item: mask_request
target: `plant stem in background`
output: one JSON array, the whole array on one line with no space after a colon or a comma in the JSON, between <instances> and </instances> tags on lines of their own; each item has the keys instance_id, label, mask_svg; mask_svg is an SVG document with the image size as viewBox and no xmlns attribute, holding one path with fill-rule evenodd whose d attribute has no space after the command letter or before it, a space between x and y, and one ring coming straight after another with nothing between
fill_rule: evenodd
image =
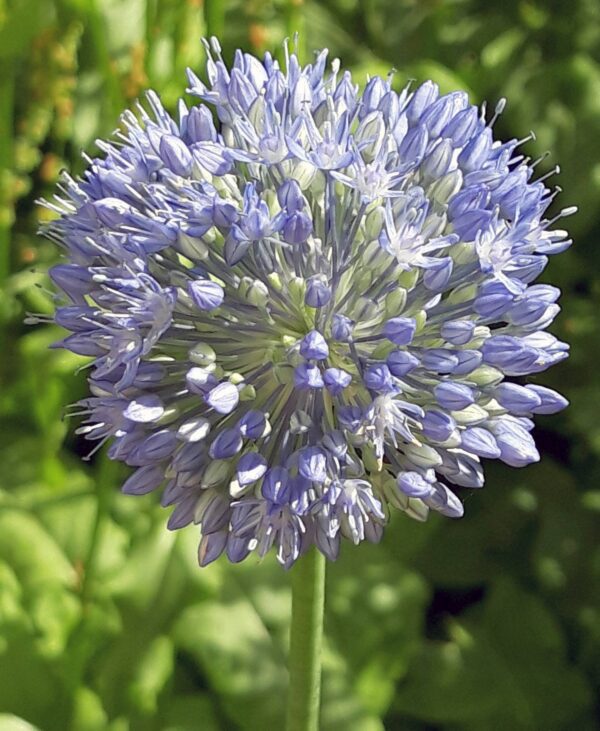
<instances>
[{"instance_id":1,"label":"plant stem in background","mask_svg":"<svg viewBox=\"0 0 600 731\"><path fill-rule=\"evenodd\" d=\"M224 0L204 0L204 12L207 35L208 37L215 36L220 39L222 39L225 23L225 4Z\"/></svg>"},{"instance_id":2,"label":"plant stem in background","mask_svg":"<svg viewBox=\"0 0 600 731\"><path fill-rule=\"evenodd\" d=\"M90 0L87 21L94 46L98 65L102 72L102 77L104 85L102 99L103 97L102 115L103 125L108 129L113 129L125 105L124 95L121 89L110 47L106 21L101 10L102 5L95 0Z\"/></svg>"},{"instance_id":3,"label":"plant stem in background","mask_svg":"<svg viewBox=\"0 0 600 731\"><path fill-rule=\"evenodd\" d=\"M301 63L305 61L305 33L304 0L287 0L285 8L286 28L286 33L290 39L293 39L297 33L297 54Z\"/></svg>"},{"instance_id":4,"label":"plant stem in background","mask_svg":"<svg viewBox=\"0 0 600 731\"><path fill-rule=\"evenodd\" d=\"M292 588L292 613L290 639L289 670L289 683L287 713L287 731L318 731L319 718L321 668L321 655L325 584L325 557L314 548L299 560L290 572Z\"/></svg>"},{"instance_id":5,"label":"plant stem in background","mask_svg":"<svg viewBox=\"0 0 600 731\"><path fill-rule=\"evenodd\" d=\"M15 82L14 73L9 64L3 64L0 68L0 128L3 132L0 136L0 283L3 283L10 273L10 243L13 214L10 177L13 159L13 123Z\"/></svg>"},{"instance_id":6,"label":"plant stem in background","mask_svg":"<svg viewBox=\"0 0 600 731\"><path fill-rule=\"evenodd\" d=\"M15 77L14 70L10 64L0 64L0 127L2 131L0 135L0 288L4 285L11 271L11 237L14 214L14 202L11 177L13 165L13 123L15 92ZM7 332L5 325L4 312L0 311L0 352L6 353L6 346ZM7 367L3 357L2 372ZM4 305L0 300L0 306Z\"/></svg>"}]
</instances>

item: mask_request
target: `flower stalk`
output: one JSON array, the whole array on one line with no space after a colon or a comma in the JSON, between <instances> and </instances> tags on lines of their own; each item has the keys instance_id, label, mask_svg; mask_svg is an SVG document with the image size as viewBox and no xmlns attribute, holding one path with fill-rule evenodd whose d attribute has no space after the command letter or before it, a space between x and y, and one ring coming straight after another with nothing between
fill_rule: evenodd
<instances>
[{"instance_id":1,"label":"flower stalk","mask_svg":"<svg viewBox=\"0 0 600 731\"><path fill-rule=\"evenodd\" d=\"M312 549L299 560L291 572L292 596L292 616L290 638L289 671L290 676L287 709L287 731L318 731L319 725L320 692L321 678L321 656L325 587L325 556L316 549Z\"/></svg>"}]
</instances>

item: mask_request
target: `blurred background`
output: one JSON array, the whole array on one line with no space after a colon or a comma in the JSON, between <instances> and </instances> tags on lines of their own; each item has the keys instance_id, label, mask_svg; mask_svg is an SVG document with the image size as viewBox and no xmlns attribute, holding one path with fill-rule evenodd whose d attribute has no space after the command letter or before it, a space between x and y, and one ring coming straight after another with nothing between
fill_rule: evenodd
<instances>
[{"instance_id":1,"label":"blurred background","mask_svg":"<svg viewBox=\"0 0 600 731\"><path fill-rule=\"evenodd\" d=\"M517 1L451 0L118 0L0 0L0 633L0 731L279 731L286 686L285 658L290 607L288 578L272 558L232 567L222 560L202 571L196 566L196 529L170 534L155 497L135 498L119 495L124 470L100 453L88 462L80 461L90 448L75 438L62 410L87 392L81 358L47 348L60 334L52 327L23 325L26 312L52 312L45 271L57 258L57 250L34 234L45 213L34 201L51 194L61 168L82 171L82 150L95 155L94 140L116 128L119 113L152 86L171 110L186 87L185 67L203 68L202 35L219 34L228 60L237 46L258 53L280 49L283 38L299 29L304 60L326 45L361 81L395 67L398 90L410 79L434 79L444 90L467 89L475 102L510 100L495 130L503 138L537 135L524 151L535 158L551 150L542 172L560 163L561 206L577 204L581 209L568 223L576 243L570 251L554 259L541 279L561 286L563 311L552 331L572 344L572 358L539 380L566 393L573 405L561 416L540 418L536 434L543 462L522 471L489 464L486 489L465 495L466 518L457 522L434 518L422 525L397 514L380 546L344 547L339 561L329 566L322 727L324 731L419 731L590 730L600 728L600 554L595 531L600 510L600 389L598 308L600 295L600 0Z\"/></svg>"}]
</instances>

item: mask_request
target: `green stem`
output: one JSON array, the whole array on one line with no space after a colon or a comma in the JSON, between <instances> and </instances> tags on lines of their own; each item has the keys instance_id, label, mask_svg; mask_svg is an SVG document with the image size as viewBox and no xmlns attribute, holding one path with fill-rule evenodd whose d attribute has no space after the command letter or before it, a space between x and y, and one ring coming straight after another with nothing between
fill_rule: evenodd
<instances>
[{"instance_id":1,"label":"green stem","mask_svg":"<svg viewBox=\"0 0 600 731\"><path fill-rule=\"evenodd\" d=\"M291 572L292 598L292 614L290 640L288 705L287 710L287 731L319 731L319 715L321 668L321 654L325 585L325 557L314 548L297 562Z\"/></svg>"}]
</instances>

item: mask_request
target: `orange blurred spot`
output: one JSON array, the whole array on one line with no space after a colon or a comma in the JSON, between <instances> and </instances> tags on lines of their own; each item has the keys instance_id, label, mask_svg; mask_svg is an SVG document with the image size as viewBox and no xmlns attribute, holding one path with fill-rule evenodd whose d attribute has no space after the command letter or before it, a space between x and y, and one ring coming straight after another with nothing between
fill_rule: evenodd
<instances>
[{"instance_id":1,"label":"orange blurred spot","mask_svg":"<svg viewBox=\"0 0 600 731\"><path fill-rule=\"evenodd\" d=\"M263 25L256 23L251 23L249 27L248 34L249 40L254 50L260 51L260 52L264 51L268 43L269 35L268 29Z\"/></svg>"},{"instance_id":2,"label":"orange blurred spot","mask_svg":"<svg viewBox=\"0 0 600 731\"><path fill-rule=\"evenodd\" d=\"M39 169L39 176L42 181L48 183L52 183L57 180L63 163L60 157L53 153L47 153L43 159Z\"/></svg>"}]
</instances>

